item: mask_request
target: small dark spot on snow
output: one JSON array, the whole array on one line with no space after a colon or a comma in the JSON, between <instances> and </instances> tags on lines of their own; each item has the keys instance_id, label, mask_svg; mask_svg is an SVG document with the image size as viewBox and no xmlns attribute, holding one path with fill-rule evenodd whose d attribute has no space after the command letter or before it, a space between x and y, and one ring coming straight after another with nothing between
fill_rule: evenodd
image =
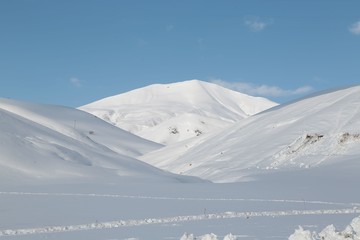
<instances>
[{"instance_id":1,"label":"small dark spot on snow","mask_svg":"<svg viewBox=\"0 0 360 240\"><path fill-rule=\"evenodd\" d=\"M169 127L169 130L171 134L178 134L179 132L177 128L175 127Z\"/></svg>"},{"instance_id":2,"label":"small dark spot on snow","mask_svg":"<svg viewBox=\"0 0 360 240\"><path fill-rule=\"evenodd\" d=\"M201 131L197 129L197 130L194 131L197 137L198 136L202 134L202 131Z\"/></svg>"},{"instance_id":3,"label":"small dark spot on snow","mask_svg":"<svg viewBox=\"0 0 360 240\"><path fill-rule=\"evenodd\" d=\"M340 136L339 143L343 144L347 142L352 140L352 141L356 140L360 140L360 134L356 133L358 134L351 134L347 132L345 133L344 133Z\"/></svg>"}]
</instances>

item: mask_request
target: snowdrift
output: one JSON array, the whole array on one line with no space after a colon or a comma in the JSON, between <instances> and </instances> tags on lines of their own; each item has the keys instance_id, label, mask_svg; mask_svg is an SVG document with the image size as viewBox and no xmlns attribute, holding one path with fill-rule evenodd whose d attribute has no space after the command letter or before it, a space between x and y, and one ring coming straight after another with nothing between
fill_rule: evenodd
<instances>
[{"instance_id":1,"label":"snowdrift","mask_svg":"<svg viewBox=\"0 0 360 240\"><path fill-rule=\"evenodd\" d=\"M86 105L79 108L107 121L114 125L150 140L164 144L168 144L177 142L227 127L242 119L277 105L277 104L266 99L257 97L253 97L230 90L214 84L197 80L192 80L170 84L157 84L138 89L122 94L106 98Z\"/></svg>"},{"instance_id":2,"label":"snowdrift","mask_svg":"<svg viewBox=\"0 0 360 240\"><path fill-rule=\"evenodd\" d=\"M288 240L315 240L319 239L340 240L359 240L360 238L360 217L358 217L353 219L351 223L344 229L346 230L340 231L336 230L335 226L334 225L330 225L328 226L323 230L319 233L308 231L310 230L305 230L300 226L299 225L299 229L295 230L295 233L290 236Z\"/></svg>"},{"instance_id":3,"label":"snowdrift","mask_svg":"<svg viewBox=\"0 0 360 240\"><path fill-rule=\"evenodd\" d=\"M207 234L200 236L196 237L192 234L189 234L185 233L180 239L181 240L218 240L219 238L215 234L211 233L212 234ZM223 240L236 240L237 238L237 237L231 234L227 234L229 235L224 236Z\"/></svg>"}]
</instances>

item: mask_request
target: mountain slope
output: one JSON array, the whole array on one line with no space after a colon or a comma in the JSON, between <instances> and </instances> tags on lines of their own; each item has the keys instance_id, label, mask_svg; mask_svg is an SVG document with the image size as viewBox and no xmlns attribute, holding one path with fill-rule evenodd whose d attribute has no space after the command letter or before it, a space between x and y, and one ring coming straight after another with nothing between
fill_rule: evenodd
<instances>
[{"instance_id":1,"label":"mountain slope","mask_svg":"<svg viewBox=\"0 0 360 240\"><path fill-rule=\"evenodd\" d=\"M197 176L219 182L229 182L245 180L253 176L286 170L307 169L317 167L324 167L337 169L360 170L360 165L355 162L360 156L360 86L356 86L307 98L294 103L278 107L257 115L250 117L214 136L198 140L198 143L191 142L170 146L148 154L142 157L143 160L158 167L179 173Z\"/></svg>"},{"instance_id":2,"label":"mountain slope","mask_svg":"<svg viewBox=\"0 0 360 240\"><path fill-rule=\"evenodd\" d=\"M188 181L177 176L159 170L134 158L154 149L158 149L161 145L142 139L109 124L91 115L78 110L59 106L33 104L0 98L0 150L1 154L0 161L0 178L2 183L8 182L12 184L37 181L52 181L56 182L73 181L81 181L90 182L94 181L109 182L117 182L125 178L134 180L181 181Z\"/></svg>"},{"instance_id":3,"label":"mountain slope","mask_svg":"<svg viewBox=\"0 0 360 240\"><path fill-rule=\"evenodd\" d=\"M123 129L145 138L159 143L166 144L177 142L227 127L240 120L276 105L275 103L263 98L253 97L230 90L214 84L197 80L188 81L170 84L157 84L135 90L122 94L106 98L84 106L80 107L80 109L93 114Z\"/></svg>"}]
</instances>

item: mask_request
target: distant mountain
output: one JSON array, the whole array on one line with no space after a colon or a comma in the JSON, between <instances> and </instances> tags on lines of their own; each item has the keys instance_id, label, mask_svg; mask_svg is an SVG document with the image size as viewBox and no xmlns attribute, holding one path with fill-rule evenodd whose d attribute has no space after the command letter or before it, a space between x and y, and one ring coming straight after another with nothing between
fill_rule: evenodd
<instances>
[{"instance_id":1,"label":"distant mountain","mask_svg":"<svg viewBox=\"0 0 360 240\"><path fill-rule=\"evenodd\" d=\"M111 125L87 113L75 109L58 106L35 104L0 98L0 182L12 184L38 182L92 182L100 182L105 183L120 182L125 179L133 181L141 180L152 181L188 181L188 179L166 173L134 158L163 146L148 141Z\"/></svg>"},{"instance_id":2,"label":"distant mountain","mask_svg":"<svg viewBox=\"0 0 360 240\"><path fill-rule=\"evenodd\" d=\"M149 140L163 144L167 144L174 143L231 126L232 124L250 116L277 105L277 104L266 99L258 97L254 97L230 90L212 83L205 82L197 80L191 80L169 84L157 84L138 89L122 94L106 98L81 107L79 109L86 111L116 126Z\"/></svg>"},{"instance_id":3,"label":"distant mountain","mask_svg":"<svg viewBox=\"0 0 360 240\"><path fill-rule=\"evenodd\" d=\"M321 171L327 169L327 171L340 173L345 177L360 172L360 85L350 88L342 89L309 97L290 104L277 107L270 110L248 118L219 133L211 136L172 145L145 155L141 159L160 168L183 174L196 176L218 182L230 182L241 181L261 175L287 171Z\"/></svg>"}]
</instances>

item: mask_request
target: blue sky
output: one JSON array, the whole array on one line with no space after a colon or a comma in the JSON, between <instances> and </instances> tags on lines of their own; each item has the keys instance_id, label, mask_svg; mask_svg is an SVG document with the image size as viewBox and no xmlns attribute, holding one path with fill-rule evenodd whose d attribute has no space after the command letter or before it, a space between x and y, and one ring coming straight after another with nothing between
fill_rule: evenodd
<instances>
[{"instance_id":1,"label":"blue sky","mask_svg":"<svg viewBox=\"0 0 360 240\"><path fill-rule=\"evenodd\" d=\"M356 0L223 0L142 0L0 0L0 96L30 101L65 105L75 107L106 97L155 83L167 83L195 79L218 83L249 94L263 96L279 102L285 102L316 91L360 83L360 1Z\"/></svg>"}]
</instances>

